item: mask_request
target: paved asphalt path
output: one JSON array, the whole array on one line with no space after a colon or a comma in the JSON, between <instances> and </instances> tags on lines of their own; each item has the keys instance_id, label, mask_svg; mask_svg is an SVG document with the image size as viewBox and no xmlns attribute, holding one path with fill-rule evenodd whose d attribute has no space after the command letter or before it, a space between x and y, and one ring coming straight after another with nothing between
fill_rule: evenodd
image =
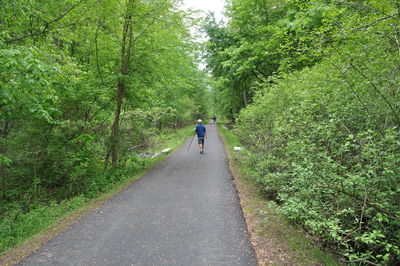
<instances>
[{"instance_id":1,"label":"paved asphalt path","mask_svg":"<svg viewBox=\"0 0 400 266\"><path fill-rule=\"evenodd\" d=\"M214 124L208 124L207 128L208 136L204 154L199 154L196 138L187 153L188 142L175 154L149 172L131 186L114 197L101 207L84 217L25 259L19 265L192 265L256 265L255 255L250 243L238 197L232 183L231 175L227 165L225 151Z\"/></svg>"}]
</instances>

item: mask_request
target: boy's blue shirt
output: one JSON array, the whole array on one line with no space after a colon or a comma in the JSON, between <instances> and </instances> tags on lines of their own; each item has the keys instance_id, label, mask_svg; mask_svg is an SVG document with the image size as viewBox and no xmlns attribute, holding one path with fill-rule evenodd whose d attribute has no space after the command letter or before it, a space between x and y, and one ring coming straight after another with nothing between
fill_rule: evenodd
<instances>
[{"instance_id":1,"label":"boy's blue shirt","mask_svg":"<svg viewBox=\"0 0 400 266\"><path fill-rule=\"evenodd\" d=\"M205 136L206 131L206 127L202 124L198 124L196 127L195 132L196 132L198 137L200 138L204 138Z\"/></svg>"}]
</instances>

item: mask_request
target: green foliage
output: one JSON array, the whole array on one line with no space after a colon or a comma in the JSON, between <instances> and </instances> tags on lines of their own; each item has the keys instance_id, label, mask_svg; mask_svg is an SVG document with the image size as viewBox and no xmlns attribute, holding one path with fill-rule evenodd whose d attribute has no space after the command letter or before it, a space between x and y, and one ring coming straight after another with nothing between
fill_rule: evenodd
<instances>
[{"instance_id":1,"label":"green foliage","mask_svg":"<svg viewBox=\"0 0 400 266\"><path fill-rule=\"evenodd\" d=\"M43 206L36 206L33 210L28 213L21 213L17 208L0 221L0 253L1 253L21 243L28 238L40 232L48 227L62 217L74 210L84 205L84 197L79 196L74 198L57 203L53 202Z\"/></svg>"},{"instance_id":2,"label":"green foliage","mask_svg":"<svg viewBox=\"0 0 400 266\"><path fill-rule=\"evenodd\" d=\"M287 243L295 254L296 260L298 265L312 265L316 264L327 265L341 265L337 258L333 256L327 250L323 250L310 240L312 239L307 237L301 229L296 226L292 225L288 222L286 217L278 212L279 206L274 202L264 197L263 191L256 187L258 184L254 182L248 174L249 172L254 174L253 168L249 166L248 161L243 159L249 156L247 150L241 150L240 152L234 151L234 146L243 146L239 140L238 135L231 130L224 126L224 123L220 121L218 124L218 128L225 146L228 148L228 152L232 158L232 163L237 171L238 177L241 183L246 184L244 190L248 190L248 187L252 187L251 191L244 192L251 195L250 197L246 196L243 208L251 209L253 212L254 206L262 206L262 209L258 210L263 216L262 220L257 222L256 233L268 236L268 232L274 232L273 239Z\"/></svg>"},{"instance_id":3,"label":"green foliage","mask_svg":"<svg viewBox=\"0 0 400 266\"><path fill-rule=\"evenodd\" d=\"M220 32L225 32L231 42L224 42L222 36L212 35L209 44L209 63L216 82L213 93L221 104L220 109L227 117L232 116L229 98L233 90L249 91L252 96L252 105L236 105L235 111L241 110L235 130L246 147L246 164L252 176L260 185L268 196L278 203L280 211L350 261L358 264L395 264L400 261L399 222L400 213L399 162L400 147L399 49L399 32L398 5L389 1L280 1L232 0L229 8L231 20L226 27L213 27ZM265 79L254 82L257 76L234 76L249 66L248 55L265 54L252 62L261 61L261 69L267 74ZM235 81L239 77L240 85L231 86ZM275 67L267 66L274 61ZM257 47L256 42L264 43Z\"/></svg>"},{"instance_id":4,"label":"green foliage","mask_svg":"<svg viewBox=\"0 0 400 266\"><path fill-rule=\"evenodd\" d=\"M218 111L229 118L234 122L240 110L250 103L257 92L271 82L271 78L275 75L305 68L313 65L320 60L321 56L320 48L326 46L326 40L330 36L329 31L325 29L328 23L324 19L324 13L327 8L324 4L316 4L309 7L296 1L286 1L276 0L272 1L254 0L230 0L228 6L228 14L231 20L226 27L218 23L211 17L204 27L210 38L206 44L208 69L213 73L214 83L212 91Z\"/></svg>"},{"instance_id":5,"label":"green foliage","mask_svg":"<svg viewBox=\"0 0 400 266\"><path fill-rule=\"evenodd\" d=\"M101 192L106 191L147 166L149 162L137 155L160 146L160 142L169 143L169 135L177 130L190 124L198 117L207 115L207 76L197 68L199 60L196 55L197 44L191 38L188 26L194 22L187 14L176 9L177 1L132 1L28 0L18 1L0 0L0 214L6 228L14 228L4 235L6 243L2 243L2 250L19 243L20 239L36 232L42 228L40 219L47 219L46 205L58 204L81 196L85 199L95 197ZM120 113L118 140L118 163L109 168L105 161L109 155L110 131L116 110L117 88L122 81L125 87ZM129 58L121 58L124 27L128 18L124 15L130 16L131 30L128 40L132 53ZM15 226L23 226L24 220L29 221L33 216L32 228L20 234ZM120 72L123 59L129 66L125 72ZM49 223L55 219L49 218Z\"/></svg>"}]
</instances>

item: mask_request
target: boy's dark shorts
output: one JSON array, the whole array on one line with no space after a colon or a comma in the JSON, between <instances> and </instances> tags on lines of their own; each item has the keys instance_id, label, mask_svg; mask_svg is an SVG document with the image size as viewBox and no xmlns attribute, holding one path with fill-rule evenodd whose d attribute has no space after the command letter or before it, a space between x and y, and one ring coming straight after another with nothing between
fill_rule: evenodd
<instances>
[{"instance_id":1,"label":"boy's dark shorts","mask_svg":"<svg viewBox=\"0 0 400 266\"><path fill-rule=\"evenodd\" d=\"M205 141L204 138L198 138L198 144L203 144L203 146Z\"/></svg>"}]
</instances>

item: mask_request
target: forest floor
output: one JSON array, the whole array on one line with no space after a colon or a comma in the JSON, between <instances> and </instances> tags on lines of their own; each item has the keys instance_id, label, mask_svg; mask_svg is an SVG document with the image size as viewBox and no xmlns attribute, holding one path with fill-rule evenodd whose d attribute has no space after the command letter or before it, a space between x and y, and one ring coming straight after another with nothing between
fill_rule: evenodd
<instances>
[{"instance_id":1,"label":"forest floor","mask_svg":"<svg viewBox=\"0 0 400 266\"><path fill-rule=\"evenodd\" d=\"M229 166L233 176L235 185L239 195L242 208L251 237L251 241L255 251L259 265L342 265L338 258L320 248L316 243L317 241L309 236L299 228L289 222L277 212L276 207L272 201L268 200L259 188L249 176L244 171L240 152L234 151L233 146L241 146L236 136L229 130L232 128L228 125L219 127L229 160Z\"/></svg>"}]
</instances>

